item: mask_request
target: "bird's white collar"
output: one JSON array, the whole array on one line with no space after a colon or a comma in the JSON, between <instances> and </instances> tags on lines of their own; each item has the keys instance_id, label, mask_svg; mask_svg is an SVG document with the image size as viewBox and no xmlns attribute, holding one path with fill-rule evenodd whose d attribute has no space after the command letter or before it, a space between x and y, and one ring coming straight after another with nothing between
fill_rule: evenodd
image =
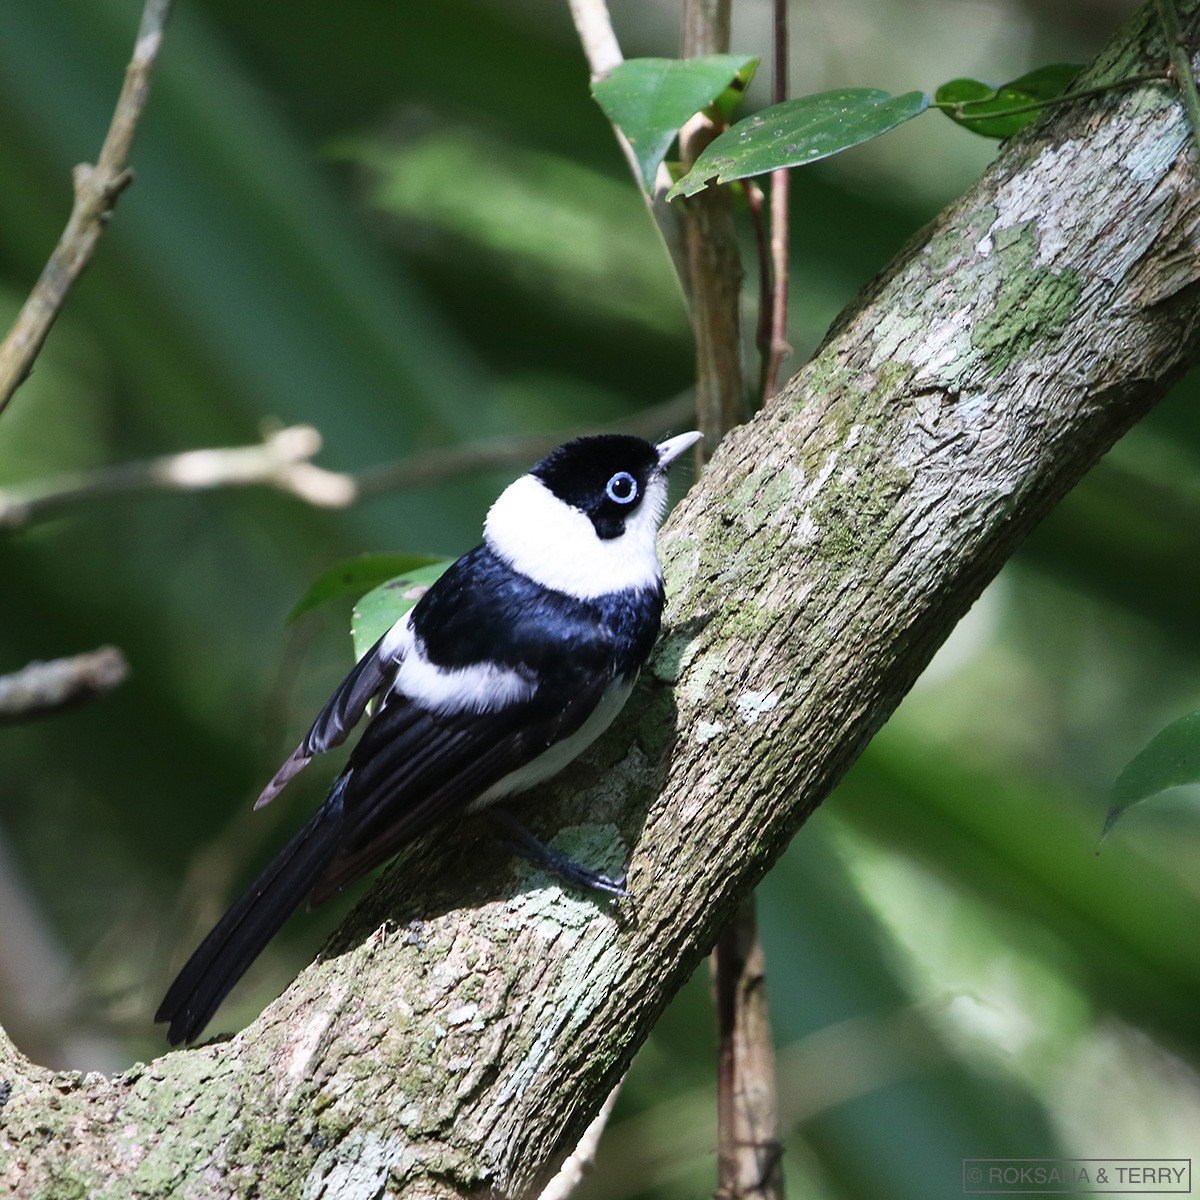
<instances>
[{"instance_id":1,"label":"bird's white collar","mask_svg":"<svg viewBox=\"0 0 1200 1200\"><path fill-rule=\"evenodd\" d=\"M666 480L656 473L650 480L640 506L628 519L623 535L609 540L600 540L588 515L562 501L534 475L524 475L502 492L488 513L483 534L489 547L511 567L540 585L584 600L630 589L658 587L662 577L656 550L656 534L666 502Z\"/></svg>"}]
</instances>

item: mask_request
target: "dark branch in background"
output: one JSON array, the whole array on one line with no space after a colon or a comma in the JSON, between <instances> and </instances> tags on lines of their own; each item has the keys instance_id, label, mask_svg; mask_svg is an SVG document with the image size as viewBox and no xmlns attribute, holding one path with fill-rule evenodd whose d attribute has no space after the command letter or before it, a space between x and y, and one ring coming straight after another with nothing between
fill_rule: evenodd
<instances>
[{"instance_id":1,"label":"dark branch in background","mask_svg":"<svg viewBox=\"0 0 1200 1200\"><path fill-rule=\"evenodd\" d=\"M713 955L719 1036L718 1088L719 1172L718 1200L771 1200L783 1196L782 1147L780 1143L774 1048L765 991L765 961L757 926L755 894L749 894L721 934Z\"/></svg>"},{"instance_id":2,"label":"dark branch in background","mask_svg":"<svg viewBox=\"0 0 1200 1200\"><path fill-rule=\"evenodd\" d=\"M46 662L35 662L14 673L0 677L0 724L11 724L29 720L84 702L113 690L128 677L128 665L120 650L114 647L103 647L92 652Z\"/></svg>"},{"instance_id":3,"label":"dark branch in background","mask_svg":"<svg viewBox=\"0 0 1200 1200\"><path fill-rule=\"evenodd\" d=\"M718 939L712 956L719 1034L719 1062L717 1084L718 1200L776 1200L783 1195L777 1140L777 1112L773 1052L753 894L749 894ZM706 438L699 450L705 460L725 435L748 415L741 352L740 321L741 260L733 218L731 188L711 186L683 203L682 216L688 255L692 323L696 342L697 418ZM684 0L683 57L729 52L731 0ZM686 124L679 138L684 170L722 130L702 113ZM771 276L761 229L761 191L758 196L761 302L774 308L778 294L765 284ZM771 258L775 256L777 227L772 216ZM764 346L764 379L772 355ZM762 328L773 336L774 319ZM786 264L786 222L782 255Z\"/></svg>"},{"instance_id":4,"label":"dark branch in background","mask_svg":"<svg viewBox=\"0 0 1200 1200\"><path fill-rule=\"evenodd\" d=\"M86 267L121 192L133 179L127 165L130 147L149 92L150 75L159 51L171 0L146 0L132 57L105 141L95 165L79 164L73 172L75 198L68 223L48 263L0 348L0 414L29 374L36 357L64 303L70 289Z\"/></svg>"},{"instance_id":5,"label":"dark branch in background","mask_svg":"<svg viewBox=\"0 0 1200 1200\"><path fill-rule=\"evenodd\" d=\"M711 187L679 203L687 257L687 291L691 304L691 319L696 345L697 417L705 438L700 457L711 454L725 432L747 418L748 410L740 347L740 289L743 274L733 217L730 188ZM683 15L683 58L730 52L730 0L685 0ZM686 171L722 130L706 114L697 114L680 131L681 167Z\"/></svg>"},{"instance_id":6,"label":"dark branch in background","mask_svg":"<svg viewBox=\"0 0 1200 1200\"><path fill-rule=\"evenodd\" d=\"M789 275L789 191L790 171L783 169L772 173L770 182L771 200L770 255L772 267L772 286L768 340L765 350L764 372L761 395L764 406L776 391L783 361L791 351L787 338ZM789 50L787 8L788 0L774 0L773 55L773 103L779 104L789 99L788 54Z\"/></svg>"}]
</instances>

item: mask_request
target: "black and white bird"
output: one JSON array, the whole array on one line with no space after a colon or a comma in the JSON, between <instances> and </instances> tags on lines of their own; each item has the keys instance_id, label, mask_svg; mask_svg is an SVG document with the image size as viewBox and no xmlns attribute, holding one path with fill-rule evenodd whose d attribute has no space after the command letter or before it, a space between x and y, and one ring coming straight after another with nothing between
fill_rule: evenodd
<instances>
[{"instance_id":1,"label":"black and white bird","mask_svg":"<svg viewBox=\"0 0 1200 1200\"><path fill-rule=\"evenodd\" d=\"M302 900L319 905L443 820L524 790L556 774L599 736L621 710L657 638L665 595L655 542L667 500L666 468L702 436L692 431L653 445L635 437L613 435L582 438L557 448L502 493L487 514L483 543L453 564L415 605L364 655L321 710L308 734L264 790L255 807L265 805L316 755L342 743L375 700L376 709L320 809L219 921L175 979L156 1014L172 1044L195 1040L226 995ZM517 827L522 850L577 884L624 895L621 883L560 858Z\"/></svg>"}]
</instances>

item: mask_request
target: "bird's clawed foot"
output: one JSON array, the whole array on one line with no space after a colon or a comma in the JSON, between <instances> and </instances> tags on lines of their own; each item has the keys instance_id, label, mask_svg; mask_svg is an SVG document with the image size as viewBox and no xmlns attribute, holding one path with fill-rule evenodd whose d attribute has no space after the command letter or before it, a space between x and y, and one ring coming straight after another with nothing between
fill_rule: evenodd
<instances>
[{"instance_id":1,"label":"bird's clawed foot","mask_svg":"<svg viewBox=\"0 0 1200 1200\"><path fill-rule=\"evenodd\" d=\"M593 891L619 898L627 898L632 894L624 888L628 878L624 872L616 879L583 865L543 844L509 813L497 808L492 813L508 835L505 844L512 852L557 876L565 882L585 890Z\"/></svg>"}]
</instances>

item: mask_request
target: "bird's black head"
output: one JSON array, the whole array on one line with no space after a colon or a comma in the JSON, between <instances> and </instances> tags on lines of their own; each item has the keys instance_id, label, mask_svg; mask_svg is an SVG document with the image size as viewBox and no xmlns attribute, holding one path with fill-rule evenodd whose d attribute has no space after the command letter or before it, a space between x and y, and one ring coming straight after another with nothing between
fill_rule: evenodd
<instances>
[{"instance_id":1,"label":"bird's black head","mask_svg":"<svg viewBox=\"0 0 1200 1200\"><path fill-rule=\"evenodd\" d=\"M510 567L547 588L583 600L630 590L660 590L661 573L657 557L656 536L667 502L666 468L701 436L693 431L653 445L634 437L611 435L583 438L559 447L502 492L490 510L484 528L486 544Z\"/></svg>"},{"instance_id":2,"label":"bird's black head","mask_svg":"<svg viewBox=\"0 0 1200 1200\"><path fill-rule=\"evenodd\" d=\"M531 471L559 500L588 515L600 540L608 540L621 536L628 520L642 505L652 481L665 467L655 446L638 438L624 435L602 435L577 439L557 448L538 463Z\"/></svg>"}]
</instances>

